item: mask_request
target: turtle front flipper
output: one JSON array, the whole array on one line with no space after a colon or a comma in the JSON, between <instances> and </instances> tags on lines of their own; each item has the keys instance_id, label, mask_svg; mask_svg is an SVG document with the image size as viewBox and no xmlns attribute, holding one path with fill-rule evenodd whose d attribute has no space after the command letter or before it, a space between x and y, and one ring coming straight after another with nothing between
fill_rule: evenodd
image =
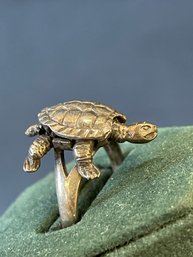
<instances>
[{"instance_id":1,"label":"turtle front flipper","mask_svg":"<svg viewBox=\"0 0 193 257\"><path fill-rule=\"evenodd\" d=\"M50 150L52 146L51 143L51 139L49 136L41 135L35 140L33 142L28 151L28 155L25 160L23 166L24 171L29 172L34 172L39 169L41 162L41 158Z\"/></svg>"},{"instance_id":2,"label":"turtle front flipper","mask_svg":"<svg viewBox=\"0 0 193 257\"><path fill-rule=\"evenodd\" d=\"M95 152L94 147L94 142L91 140L85 140L81 141L77 141L74 146L73 148L76 162L79 174L83 177L87 179L92 179L96 178L100 176L100 172L98 168L93 164L92 159L93 156Z\"/></svg>"}]
</instances>

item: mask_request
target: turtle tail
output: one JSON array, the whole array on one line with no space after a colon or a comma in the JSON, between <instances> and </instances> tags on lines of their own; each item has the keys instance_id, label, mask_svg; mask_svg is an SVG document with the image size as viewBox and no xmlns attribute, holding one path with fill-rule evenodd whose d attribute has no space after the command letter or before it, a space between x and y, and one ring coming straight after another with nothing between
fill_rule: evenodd
<instances>
[{"instance_id":1,"label":"turtle tail","mask_svg":"<svg viewBox=\"0 0 193 257\"><path fill-rule=\"evenodd\" d=\"M39 169L39 168L41 164L41 158L50 150L52 146L51 139L49 136L41 135L35 140L33 142L28 151L28 155L25 160L23 166L23 170L27 172L34 172Z\"/></svg>"},{"instance_id":2,"label":"turtle tail","mask_svg":"<svg viewBox=\"0 0 193 257\"><path fill-rule=\"evenodd\" d=\"M25 136L26 135L30 137L32 137L38 135L41 129L41 125L39 124L33 124L35 125L31 125L30 128L29 126L25 132Z\"/></svg>"}]
</instances>

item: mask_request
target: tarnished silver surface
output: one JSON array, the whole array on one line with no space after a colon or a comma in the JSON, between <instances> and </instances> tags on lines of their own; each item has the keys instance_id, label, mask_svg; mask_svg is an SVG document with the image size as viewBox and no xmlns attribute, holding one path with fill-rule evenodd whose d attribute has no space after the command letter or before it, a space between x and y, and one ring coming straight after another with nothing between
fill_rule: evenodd
<instances>
[{"instance_id":1,"label":"tarnished silver surface","mask_svg":"<svg viewBox=\"0 0 193 257\"><path fill-rule=\"evenodd\" d=\"M23 165L23 169L28 172L34 172L40 167L41 159L51 148L54 148L55 156L56 189L57 193L59 209L63 228L74 224L77 220L77 201L80 189L81 177L92 180L100 176L100 171L93 163L93 157L95 153L99 148L104 146L111 161L113 170L120 165L124 158L118 143L127 141L133 143L146 143L152 141L157 135L157 127L153 124L144 122L128 125L125 124L126 120L125 116L110 107L99 103L83 101L72 101L58 104L49 108L45 108L38 114L39 124L32 125L26 130L25 134L29 136L39 135L29 148L28 154ZM66 169L63 150L72 150L74 154L75 164L74 168L68 173Z\"/></svg>"}]
</instances>

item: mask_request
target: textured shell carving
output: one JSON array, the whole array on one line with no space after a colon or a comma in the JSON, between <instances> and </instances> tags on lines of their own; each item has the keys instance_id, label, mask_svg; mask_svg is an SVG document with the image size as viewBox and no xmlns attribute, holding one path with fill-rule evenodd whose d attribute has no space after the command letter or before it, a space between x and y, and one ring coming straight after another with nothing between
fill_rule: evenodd
<instances>
[{"instance_id":1,"label":"textured shell carving","mask_svg":"<svg viewBox=\"0 0 193 257\"><path fill-rule=\"evenodd\" d=\"M56 105L49 108L44 108L38 115L39 120L41 124L46 125L57 135L61 137L65 137L71 139L92 139L103 140L108 137L111 132L113 119L116 118L121 122L126 122L126 117L122 114L107 106L93 102L71 101L64 103L60 103Z\"/></svg>"}]
</instances>

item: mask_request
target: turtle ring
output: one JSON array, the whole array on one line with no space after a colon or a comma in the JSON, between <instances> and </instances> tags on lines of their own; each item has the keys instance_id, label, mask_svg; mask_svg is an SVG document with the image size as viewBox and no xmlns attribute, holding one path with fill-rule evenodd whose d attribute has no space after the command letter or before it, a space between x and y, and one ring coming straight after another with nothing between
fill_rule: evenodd
<instances>
[{"instance_id":1,"label":"turtle ring","mask_svg":"<svg viewBox=\"0 0 193 257\"><path fill-rule=\"evenodd\" d=\"M126 125L126 117L112 108L99 103L86 101L68 101L70 102L60 103L49 108L44 108L38 115L39 123L31 126L26 130L25 134L29 136L38 136L33 142L28 151L28 154L24 162L23 167L24 171L29 172L35 172L40 166L42 157L51 149L54 148L55 158L56 192L57 194L59 211L62 227L67 227L75 223L79 220L78 205L77 206L78 199L81 189L81 184L86 181L95 179L99 177L101 172L98 167L94 166L93 159L94 155L100 147L104 147L111 161L113 171L120 165L124 158L120 148L119 143L127 141L131 143L147 143L153 140L157 135L157 127L153 124L145 122L135 123L136 124ZM75 164L70 172L67 171L65 163L64 150L72 150L74 154Z\"/></svg>"}]
</instances>

